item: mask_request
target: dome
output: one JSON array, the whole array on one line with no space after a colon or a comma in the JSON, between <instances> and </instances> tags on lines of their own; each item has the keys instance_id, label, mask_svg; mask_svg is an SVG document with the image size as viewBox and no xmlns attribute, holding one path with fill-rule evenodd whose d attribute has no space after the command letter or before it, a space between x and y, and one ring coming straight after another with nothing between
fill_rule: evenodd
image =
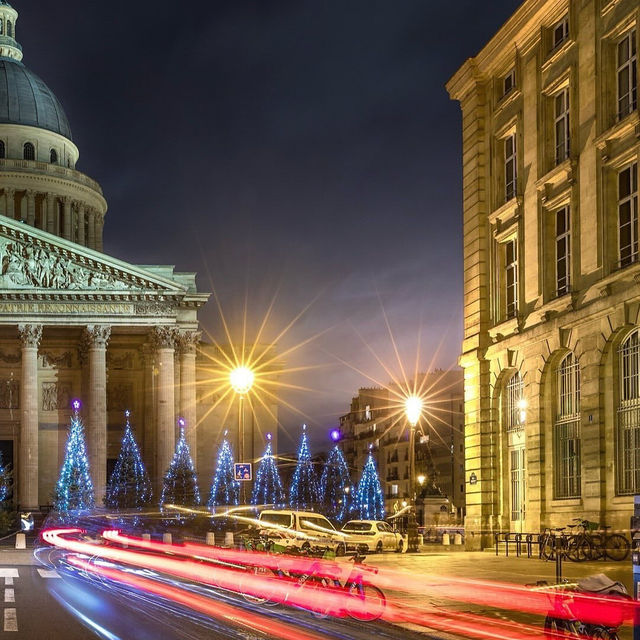
<instances>
[{"instance_id":1,"label":"dome","mask_svg":"<svg viewBox=\"0 0 640 640\"><path fill-rule=\"evenodd\" d=\"M72 141L72 136L68 120L60 103L53 93L39 77L28 69L19 61L8 58L0 58L0 124L16 124L36 127L54 132ZM0 4L7 4L4 0L0 0Z\"/></svg>"}]
</instances>

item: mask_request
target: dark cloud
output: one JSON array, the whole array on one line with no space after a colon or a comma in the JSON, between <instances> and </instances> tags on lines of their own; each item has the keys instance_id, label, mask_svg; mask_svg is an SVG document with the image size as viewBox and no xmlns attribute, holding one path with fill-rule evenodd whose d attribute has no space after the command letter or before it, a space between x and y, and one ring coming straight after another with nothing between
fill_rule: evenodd
<instances>
[{"instance_id":1,"label":"dark cloud","mask_svg":"<svg viewBox=\"0 0 640 640\"><path fill-rule=\"evenodd\" d=\"M318 366L292 380L317 391L288 395L318 429L333 424L359 386L371 381L336 360L334 354L384 382L388 376L359 339L357 332L397 371L380 304L387 310L404 359L413 360L421 332L421 361L447 367L456 362L461 336L462 309L460 119L458 106L448 100L443 84L466 58L476 53L519 4L516 0L437 2L423 0L229 1L181 3L142 0L89 3L73 0L51 3L14 1L20 13L18 36L25 50L25 63L45 79L65 105L81 155L79 168L101 182L109 202L105 236L107 252L136 263L175 263L178 269L199 271L201 289L215 287L232 324L237 324L247 290L253 320L259 320L278 287L272 335L317 296L315 303L280 343L282 349L321 333L317 340L287 358L290 363ZM211 303L202 318L209 330L220 333L215 306ZM293 427L300 418L286 414L287 426Z\"/></svg>"}]
</instances>

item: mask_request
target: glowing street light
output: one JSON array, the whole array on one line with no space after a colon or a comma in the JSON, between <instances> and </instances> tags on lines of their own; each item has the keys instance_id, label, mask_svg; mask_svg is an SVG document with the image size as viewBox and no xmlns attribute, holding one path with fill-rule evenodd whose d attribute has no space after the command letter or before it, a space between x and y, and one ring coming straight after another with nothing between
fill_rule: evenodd
<instances>
[{"instance_id":1,"label":"glowing street light","mask_svg":"<svg viewBox=\"0 0 640 640\"><path fill-rule=\"evenodd\" d=\"M409 423L412 427L416 426L422 414L423 400L418 396L413 395L406 398L405 403L405 414Z\"/></svg>"},{"instance_id":2,"label":"glowing street light","mask_svg":"<svg viewBox=\"0 0 640 640\"><path fill-rule=\"evenodd\" d=\"M241 366L234 369L230 372L229 378L231 386L239 396L244 396L250 391L254 383L255 375L253 371L247 367Z\"/></svg>"},{"instance_id":3,"label":"glowing street light","mask_svg":"<svg viewBox=\"0 0 640 640\"><path fill-rule=\"evenodd\" d=\"M423 474L417 476L417 480L420 485L423 486L425 482L426 478Z\"/></svg>"},{"instance_id":4,"label":"glowing street light","mask_svg":"<svg viewBox=\"0 0 640 640\"><path fill-rule=\"evenodd\" d=\"M244 396L249 393L253 385L255 378L255 374L249 367L243 366L239 366L230 371L229 380L231 386L238 396L239 407L238 420L238 462L243 463L245 460L245 448L244 435L245 430L244 417ZM242 481L241 486L242 500L246 505L246 483Z\"/></svg>"},{"instance_id":5,"label":"glowing street light","mask_svg":"<svg viewBox=\"0 0 640 640\"><path fill-rule=\"evenodd\" d=\"M416 517L416 500L415 477L415 429L422 415L423 403L422 398L416 395L411 395L406 397L404 405L405 411L405 415L410 426L409 435L409 493L410 503L413 507L408 514L407 529L408 539L407 552L418 552L418 535ZM424 483L424 476L422 476Z\"/></svg>"}]
</instances>

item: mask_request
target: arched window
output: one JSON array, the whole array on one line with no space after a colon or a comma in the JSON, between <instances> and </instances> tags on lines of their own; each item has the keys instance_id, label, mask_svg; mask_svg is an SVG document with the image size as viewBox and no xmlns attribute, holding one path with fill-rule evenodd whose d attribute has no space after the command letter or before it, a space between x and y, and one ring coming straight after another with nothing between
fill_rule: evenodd
<instances>
[{"instance_id":1,"label":"arched window","mask_svg":"<svg viewBox=\"0 0 640 640\"><path fill-rule=\"evenodd\" d=\"M7 36L9 37L13 37L13 29L12 22L8 20L7 21Z\"/></svg>"},{"instance_id":2,"label":"arched window","mask_svg":"<svg viewBox=\"0 0 640 640\"><path fill-rule=\"evenodd\" d=\"M555 498L572 498L579 497L581 493L580 410L580 369L579 364L573 353L568 353L559 365L556 372L557 384L557 395L556 412L554 426L554 464Z\"/></svg>"},{"instance_id":3,"label":"arched window","mask_svg":"<svg viewBox=\"0 0 640 640\"><path fill-rule=\"evenodd\" d=\"M0 36L3 35L4 35L4 22L0 17Z\"/></svg>"},{"instance_id":4,"label":"arched window","mask_svg":"<svg viewBox=\"0 0 640 640\"><path fill-rule=\"evenodd\" d=\"M58 155L56 150L55 149L51 149L50 152L50 163L53 164L57 164L58 160Z\"/></svg>"},{"instance_id":5,"label":"arched window","mask_svg":"<svg viewBox=\"0 0 640 640\"><path fill-rule=\"evenodd\" d=\"M33 144L28 142L23 145L23 158L26 160L35 160L35 148Z\"/></svg>"},{"instance_id":6,"label":"arched window","mask_svg":"<svg viewBox=\"0 0 640 640\"><path fill-rule=\"evenodd\" d=\"M0 140L0 158L5 158L6 156L6 150L4 141Z\"/></svg>"},{"instance_id":7,"label":"arched window","mask_svg":"<svg viewBox=\"0 0 640 640\"><path fill-rule=\"evenodd\" d=\"M640 346L639 333L636 329L622 344L619 350L620 372L620 385L617 428L617 493L625 495L640 493Z\"/></svg>"},{"instance_id":8,"label":"arched window","mask_svg":"<svg viewBox=\"0 0 640 640\"><path fill-rule=\"evenodd\" d=\"M506 398L505 413L504 417L506 430L511 431L522 429L524 426L526 415L524 400L524 394L523 381L519 372L515 372L506 385Z\"/></svg>"}]
</instances>

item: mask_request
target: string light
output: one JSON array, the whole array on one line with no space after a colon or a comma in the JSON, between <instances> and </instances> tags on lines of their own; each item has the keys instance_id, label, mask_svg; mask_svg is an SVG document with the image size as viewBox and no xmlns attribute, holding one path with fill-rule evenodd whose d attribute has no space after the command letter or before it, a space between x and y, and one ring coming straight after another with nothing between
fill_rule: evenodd
<instances>
[{"instance_id":1,"label":"string light","mask_svg":"<svg viewBox=\"0 0 640 640\"><path fill-rule=\"evenodd\" d=\"M223 505L230 506L237 506L239 499L239 490L240 486L239 482L235 480L234 473L234 462L233 453L230 445L225 437L219 447L216 468L212 482L208 504L209 508L213 509L217 506Z\"/></svg>"},{"instance_id":2,"label":"string light","mask_svg":"<svg viewBox=\"0 0 640 640\"><path fill-rule=\"evenodd\" d=\"M56 486L54 494L54 508L66 518L70 517L70 512L81 511L92 509L95 504L94 491L91 479L84 435L84 428L79 413L81 406L80 400L74 400L72 404L73 409L66 446L65 457Z\"/></svg>"},{"instance_id":3,"label":"string light","mask_svg":"<svg viewBox=\"0 0 640 640\"><path fill-rule=\"evenodd\" d=\"M194 465L190 454L190 450L185 437L185 420L179 419L180 434L172 461L164 477L160 505L174 504L184 506L196 506L200 504L200 497Z\"/></svg>"},{"instance_id":4,"label":"string light","mask_svg":"<svg viewBox=\"0 0 640 640\"><path fill-rule=\"evenodd\" d=\"M370 446L368 456L357 488L356 497L356 507L359 512L359 518L366 520L384 520L385 510L384 496L379 478L376 464Z\"/></svg>"},{"instance_id":5,"label":"string light","mask_svg":"<svg viewBox=\"0 0 640 640\"><path fill-rule=\"evenodd\" d=\"M285 507L285 494L273 453L271 443L272 435L267 432L267 444L258 468L252 494L251 501L252 505L274 505L278 507Z\"/></svg>"},{"instance_id":6,"label":"string light","mask_svg":"<svg viewBox=\"0 0 640 640\"><path fill-rule=\"evenodd\" d=\"M340 448L337 444L331 451L324 466L320 484L321 492L325 506L326 515L339 521L347 520L352 509L353 488L347 463Z\"/></svg>"},{"instance_id":7,"label":"string light","mask_svg":"<svg viewBox=\"0 0 640 640\"><path fill-rule=\"evenodd\" d=\"M291 508L297 510L306 510L312 508L316 503L320 502L318 485L316 476L311 459L306 430L306 425L303 425L300 446L298 452L298 460L291 484L289 496L289 503Z\"/></svg>"},{"instance_id":8,"label":"string light","mask_svg":"<svg viewBox=\"0 0 640 640\"><path fill-rule=\"evenodd\" d=\"M111 509L139 509L150 504L152 497L152 489L150 479L142 461L139 449L130 424L130 411L126 409L125 414L126 423L119 456L106 488L105 505Z\"/></svg>"}]
</instances>

